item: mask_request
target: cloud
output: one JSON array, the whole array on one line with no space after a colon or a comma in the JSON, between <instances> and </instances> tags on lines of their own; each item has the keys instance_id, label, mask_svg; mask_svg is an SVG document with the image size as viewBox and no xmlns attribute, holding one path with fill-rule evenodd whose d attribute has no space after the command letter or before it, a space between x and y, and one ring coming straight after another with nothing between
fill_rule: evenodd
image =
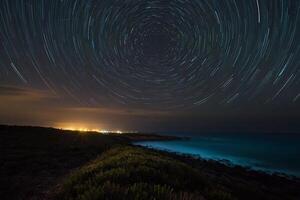
<instances>
[{"instance_id":1,"label":"cloud","mask_svg":"<svg viewBox=\"0 0 300 200\"><path fill-rule=\"evenodd\" d=\"M59 99L58 97L54 95L50 92L46 90L42 90L31 88L22 87L7 85L0 85L0 123L14 123L19 124L19 122L29 123L36 120L39 122L42 120L46 120L50 117L47 113L54 109Z\"/></svg>"},{"instance_id":2,"label":"cloud","mask_svg":"<svg viewBox=\"0 0 300 200\"><path fill-rule=\"evenodd\" d=\"M29 91L24 88L12 86L2 85L0 85L0 96L4 96L19 95L23 95L27 93Z\"/></svg>"},{"instance_id":3,"label":"cloud","mask_svg":"<svg viewBox=\"0 0 300 200\"><path fill-rule=\"evenodd\" d=\"M146 110L115 107L103 106L95 107L79 106L70 102L62 97L57 97L49 91L15 86L4 85L0 85L0 123L9 124L25 124L32 125L61 126L61 124L85 124L86 126L97 127L97 125L106 128L111 128L122 127L120 128L134 127L138 124L141 124L150 121L157 120L164 116L168 116L170 113L164 111L154 110Z\"/></svg>"},{"instance_id":4,"label":"cloud","mask_svg":"<svg viewBox=\"0 0 300 200\"><path fill-rule=\"evenodd\" d=\"M69 107L64 109L67 111L83 113L95 114L99 113L101 114L105 113L106 114L113 114L129 116L168 116L171 114L170 113L166 111L154 110L133 109L130 109L115 107Z\"/></svg>"},{"instance_id":5,"label":"cloud","mask_svg":"<svg viewBox=\"0 0 300 200\"><path fill-rule=\"evenodd\" d=\"M54 99L58 97L54 95L48 91L30 88L20 87L16 86L4 85L0 85L0 98L19 98L20 100L29 99L33 100L42 99Z\"/></svg>"}]
</instances>

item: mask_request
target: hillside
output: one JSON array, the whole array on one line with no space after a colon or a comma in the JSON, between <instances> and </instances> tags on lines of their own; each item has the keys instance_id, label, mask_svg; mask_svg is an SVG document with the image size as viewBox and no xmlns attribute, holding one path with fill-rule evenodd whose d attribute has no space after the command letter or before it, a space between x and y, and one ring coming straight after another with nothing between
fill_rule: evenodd
<instances>
[{"instance_id":1,"label":"hillside","mask_svg":"<svg viewBox=\"0 0 300 200\"><path fill-rule=\"evenodd\" d=\"M82 200L107 199L176 199L181 200L200 199L215 200L238 199L268 199L272 200L289 199L300 199L300 184L299 179L290 179L276 175L270 175L253 171L240 167L229 167L214 161L207 161L193 158L188 156L178 155L171 153L147 149L131 145L131 141L162 139L175 139L177 138L143 134L115 134L105 135L93 132L78 132L61 130L50 128L28 127L18 127L0 126L0 148L1 154L0 161L0 193L1 199L7 200L22 199Z\"/></svg>"}]
</instances>

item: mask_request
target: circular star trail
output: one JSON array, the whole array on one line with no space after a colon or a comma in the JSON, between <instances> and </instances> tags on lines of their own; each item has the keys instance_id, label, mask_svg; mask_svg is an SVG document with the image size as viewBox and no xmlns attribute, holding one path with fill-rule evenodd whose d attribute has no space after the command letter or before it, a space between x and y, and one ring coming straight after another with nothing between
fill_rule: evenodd
<instances>
[{"instance_id":1,"label":"circular star trail","mask_svg":"<svg viewBox=\"0 0 300 200\"><path fill-rule=\"evenodd\" d=\"M299 104L300 98L300 0L231 0L225 1L209 0L102 0L1 0L0 21L0 84L15 84L34 87L45 87L59 96L68 97L81 104L92 105L129 105L147 108L174 109L200 107L208 103L237 105L245 103L282 103Z\"/></svg>"}]
</instances>

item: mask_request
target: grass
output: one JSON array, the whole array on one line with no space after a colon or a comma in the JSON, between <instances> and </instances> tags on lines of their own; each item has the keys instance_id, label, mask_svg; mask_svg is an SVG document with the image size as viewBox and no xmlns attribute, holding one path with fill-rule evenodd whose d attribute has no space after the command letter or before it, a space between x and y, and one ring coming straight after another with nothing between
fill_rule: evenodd
<instances>
[{"instance_id":1,"label":"grass","mask_svg":"<svg viewBox=\"0 0 300 200\"><path fill-rule=\"evenodd\" d=\"M0 199L39 199L43 198L45 192L49 186L56 184L58 178L63 176L69 172L69 170L80 166L101 154L101 153L115 145L123 143L116 138L98 134L86 134L78 132L65 131L49 128L17 127L0 126L0 150L1 154L0 161Z\"/></svg>"},{"instance_id":2,"label":"grass","mask_svg":"<svg viewBox=\"0 0 300 200\"><path fill-rule=\"evenodd\" d=\"M184 163L167 156L163 156L159 153L135 147L120 147L108 151L100 157L78 170L68 177L64 181L55 199L70 200L94 200L99 199L116 200L135 199L137 200L152 199L188 200L197 199L227 200L234 199L231 194L220 186L209 183L199 170L193 168Z\"/></svg>"},{"instance_id":3,"label":"grass","mask_svg":"<svg viewBox=\"0 0 300 200\"><path fill-rule=\"evenodd\" d=\"M40 199L67 200L89 200L114 199L171 200L229 200L233 199L254 200L300 200L300 179L289 179L275 175L270 175L259 172L251 171L241 167L229 167L217 162L203 160L181 155L166 152L147 149L130 145L131 141L162 139L175 139L150 135L140 134L108 135L67 131L49 128L20 127L0 126L0 200L36 200Z\"/></svg>"}]
</instances>

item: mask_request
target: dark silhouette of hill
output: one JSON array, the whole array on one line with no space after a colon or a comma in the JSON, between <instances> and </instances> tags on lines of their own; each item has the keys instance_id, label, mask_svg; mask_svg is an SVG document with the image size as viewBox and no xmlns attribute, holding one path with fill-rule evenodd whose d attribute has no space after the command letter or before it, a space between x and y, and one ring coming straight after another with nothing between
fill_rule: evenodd
<instances>
[{"instance_id":1,"label":"dark silhouette of hill","mask_svg":"<svg viewBox=\"0 0 300 200\"><path fill-rule=\"evenodd\" d=\"M268 199L272 200L289 199L300 199L300 179L275 175L270 175L260 172L252 171L238 166L232 167L213 161L208 161L161 151L151 150L131 145L131 141L144 140L154 140L177 139L172 137L144 134L112 134L106 135L93 132L87 132L69 131L50 128L34 127L0 126L0 196L2 200L33 199L85 200L100 199L170 199L181 200L200 199L215 200L238 199Z\"/></svg>"}]
</instances>

